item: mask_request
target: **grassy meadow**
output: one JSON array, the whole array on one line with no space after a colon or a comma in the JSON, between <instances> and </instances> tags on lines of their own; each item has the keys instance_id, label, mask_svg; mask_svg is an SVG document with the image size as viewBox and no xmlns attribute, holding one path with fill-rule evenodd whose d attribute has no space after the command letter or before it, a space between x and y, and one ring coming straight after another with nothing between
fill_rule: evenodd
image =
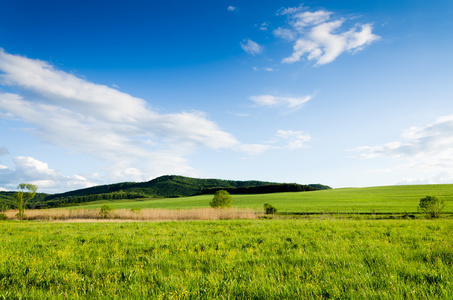
<instances>
[{"instance_id":1,"label":"grassy meadow","mask_svg":"<svg viewBox=\"0 0 453 300\"><path fill-rule=\"evenodd\" d=\"M289 213L312 212L317 213L321 212L364 213L376 212L387 213L406 213L416 212L420 199L428 195L437 195L446 202L445 212L453 212L453 184L443 185L424 185L394 186L359 188L349 188L325 190L306 192L241 195L233 195L233 206L239 208L249 208L262 211L264 203L270 203L277 207L278 211ZM123 208L129 209L134 208L188 209L197 208L208 208L213 195L202 195L189 197L162 199L147 199L119 201L102 201L76 207L89 209L100 208L105 202L118 209Z\"/></svg>"},{"instance_id":2,"label":"grassy meadow","mask_svg":"<svg viewBox=\"0 0 453 300\"><path fill-rule=\"evenodd\" d=\"M340 220L336 219L278 220L267 220L191 221L182 222L84 223L14 222L0 222L0 298L5 299L453 299L453 219L429 220Z\"/></svg>"},{"instance_id":3,"label":"grassy meadow","mask_svg":"<svg viewBox=\"0 0 453 300\"><path fill-rule=\"evenodd\" d=\"M453 299L453 220L449 214L439 219L428 219L421 215L414 219L402 219L404 213L416 212L420 198L429 195L437 195L446 202L446 212L453 212L453 185L422 185L339 189L308 192L252 195L233 195L233 208L226 210L208 208L212 195L181 198L116 201L102 201L82 206L45 210L25 210L29 221L14 220L15 210L5 213L9 220L0 222L0 299ZM324 214L304 219L296 219L292 216L263 218L263 205L267 201L284 213L320 212ZM401 215L398 219L363 218L356 214L372 212ZM110 219L100 220L99 208L106 203L115 208ZM344 218L335 212L352 213L353 218ZM159 222L142 222L152 220Z\"/></svg>"}]
</instances>

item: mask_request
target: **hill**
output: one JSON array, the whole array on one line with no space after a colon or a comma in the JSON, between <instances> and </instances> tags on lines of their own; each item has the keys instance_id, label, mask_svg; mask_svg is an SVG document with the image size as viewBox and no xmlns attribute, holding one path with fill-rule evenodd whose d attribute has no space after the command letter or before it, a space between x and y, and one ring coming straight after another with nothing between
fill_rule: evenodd
<instances>
[{"instance_id":1,"label":"hill","mask_svg":"<svg viewBox=\"0 0 453 300\"><path fill-rule=\"evenodd\" d=\"M232 193L263 193L297 191L309 191L323 189L331 189L327 186L318 184L309 185L287 184L259 181L243 181L212 179L202 179L171 175L159 177L147 182L126 182L114 184L98 186L57 194L41 196L31 200L27 203L27 207L32 208L45 208L77 204L102 200L126 199L149 198L172 198L193 196L200 194L213 193L219 189L226 189ZM5 197L13 201L13 192Z\"/></svg>"}]
</instances>

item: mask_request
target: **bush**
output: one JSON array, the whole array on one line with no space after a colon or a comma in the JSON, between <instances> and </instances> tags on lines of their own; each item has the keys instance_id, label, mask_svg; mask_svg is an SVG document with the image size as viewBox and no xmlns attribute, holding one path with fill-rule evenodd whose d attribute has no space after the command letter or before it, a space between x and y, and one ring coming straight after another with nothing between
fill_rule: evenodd
<instances>
[{"instance_id":1,"label":"bush","mask_svg":"<svg viewBox=\"0 0 453 300\"><path fill-rule=\"evenodd\" d=\"M111 215L109 214L115 210L113 207L112 207L108 205L105 204L101 206L100 210L100 214L102 218L107 218Z\"/></svg>"},{"instance_id":2,"label":"bush","mask_svg":"<svg viewBox=\"0 0 453 300\"><path fill-rule=\"evenodd\" d=\"M423 212L430 216L431 218L435 218L439 217L445 206L445 201L441 200L436 196L427 196L425 197L420 199L420 201L418 209Z\"/></svg>"},{"instance_id":3,"label":"bush","mask_svg":"<svg viewBox=\"0 0 453 300\"><path fill-rule=\"evenodd\" d=\"M265 202L264 207L265 214L275 214L277 212L277 208L272 205L268 203L266 203Z\"/></svg>"},{"instance_id":4,"label":"bush","mask_svg":"<svg viewBox=\"0 0 453 300\"><path fill-rule=\"evenodd\" d=\"M129 210L132 212L138 214L142 214L142 209L139 207L134 207Z\"/></svg>"},{"instance_id":5,"label":"bush","mask_svg":"<svg viewBox=\"0 0 453 300\"><path fill-rule=\"evenodd\" d=\"M0 213L0 221L7 220L8 219L6 215L4 213Z\"/></svg>"},{"instance_id":6,"label":"bush","mask_svg":"<svg viewBox=\"0 0 453 300\"><path fill-rule=\"evenodd\" d=\"M216 192L213 199L209 204L211 207L216 208L220 208L231 207L232 203L232 198L230 194L226 191L224 190L220 190Z\"/></svg>"}]
</instances>

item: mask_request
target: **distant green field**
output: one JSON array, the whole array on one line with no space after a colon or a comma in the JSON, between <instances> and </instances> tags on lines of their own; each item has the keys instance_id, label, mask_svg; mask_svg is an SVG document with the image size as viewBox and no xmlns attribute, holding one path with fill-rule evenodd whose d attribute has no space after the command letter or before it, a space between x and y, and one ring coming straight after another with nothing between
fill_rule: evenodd
<instances>
[{"instance_id":1,"label":"distant green field","mask_svg":"<svg viewBox=\"0 0 453 300\"><path fill-rule=\"evenodd\" d=\"M420 199L428 195L437 195L446 202L445 212L453 212L453 183L444 185L415 185L336 189L306 192L242 195L233 195L233 206L243 208L262 209L264 203L269 203L277 207L279 212L297 213L304 212L331 212L368 213L372 212L381 213L406 213L416 212ZM157 199L140 199L140 201L118 201L112 202L104 201L76 207L81 208L99 208L102 204L107 203L116 208L132 208L136 207L145 208L180 209L208 207L213 195L202 195L192 197Z\"/></svg>"}]
</instances>

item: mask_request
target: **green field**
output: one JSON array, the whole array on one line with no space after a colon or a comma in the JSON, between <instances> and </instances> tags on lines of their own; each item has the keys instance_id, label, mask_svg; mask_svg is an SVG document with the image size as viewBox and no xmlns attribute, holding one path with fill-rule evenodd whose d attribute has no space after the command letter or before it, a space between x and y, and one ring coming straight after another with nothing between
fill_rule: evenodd
<instances>
[{"instance_id":1,"label":"green field","mask_svg":"<svg viewBox=\"0 0 453 300\"><path fill-rule=\"evenodd\" d=\"M420 185L355 188L335 189L307 192L243 195L232 195L234 207L262 210L264 203L270 203L277 207L280 212L298 213L303 212L329 212L368 213L372 212L393 213L417 212L417 207L421 198L427 195L437 195L446 202L445 212L453 212L453 184L446 185ZM139 201L131 201L107 202L116 208L131 208L135 207L148 208L182 209L204 207L209 207L209 203L212 199L213 195L203 195L190 197L158 199L146 199ZM105 201L87 205L77 206L83 208L99 208Z\"/></svg>"},{"instance_id":2,"label":"green field","mask_svg":"<svg viewBox=\"0 0 453 300\"><path fill-rule=\"evenodd\" d=\"M453 219L432 220L280 220L160 222L148 223L84 223L0 222L0 299L307 299L453 299Z\"/></svg>"}]
</instances>

